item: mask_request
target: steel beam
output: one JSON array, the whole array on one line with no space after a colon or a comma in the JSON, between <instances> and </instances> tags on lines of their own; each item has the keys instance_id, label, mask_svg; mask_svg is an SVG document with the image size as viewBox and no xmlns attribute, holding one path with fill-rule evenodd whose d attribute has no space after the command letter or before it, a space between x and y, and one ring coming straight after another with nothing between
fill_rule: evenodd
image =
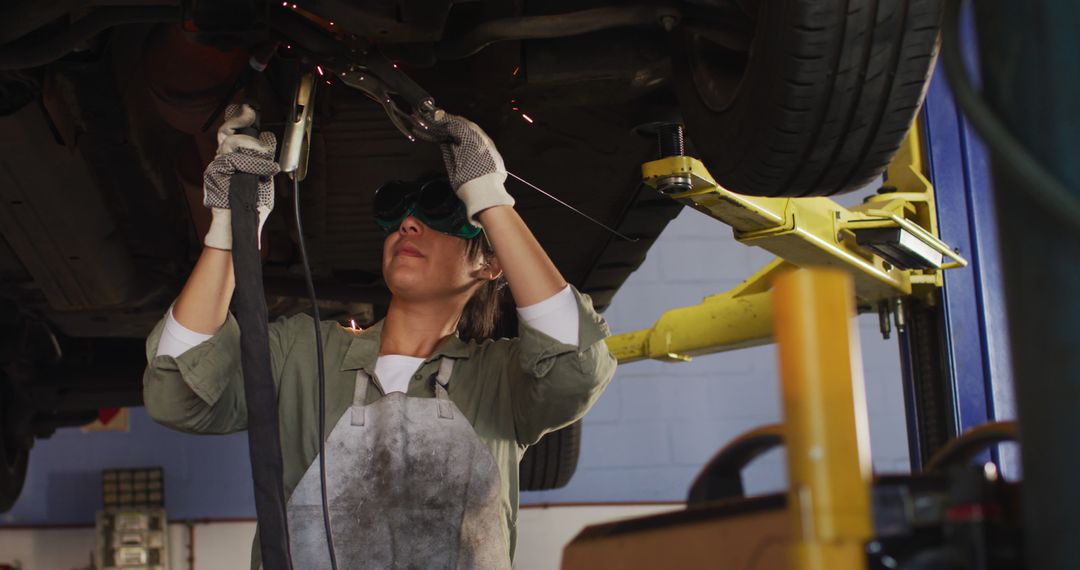
<instances>
[{"instance_id":1,"label":"steel beam","mask_svg":"<svg viewBox=\"0 0 1080 570\"><path fill-rule=\"evenodd\" d=\"M774 277L780 273L794 268L779 258L770 263L732 290L705 298L701 304L669 310L663 314L650 329L615 335L606 339L608 347L620 364L646 359L653 359L672 362L688 361L695 356L733 350L766 344L772 342L772 304L768 291Z\"/></svg>"},{"instance_id":2,"label":"steel beam","mask_svg":"<svg viewBox=\"0 0 1080 570\"><path fill-rule=\"evenodd\" d=\"M776 198L745 196L728 191L715 182L698 159L678 155L643 164L644 183L663 188L666 181L678 180L690 190L668 194L671 198L731 226L738 241L769 250L779 256L734 289L706 298L701 304L666 311L652 328L608 337L607 344L621 364L644 359L687 361L696 356L771 343L773 309L767 292L777 274L802 266L841 268L853 276L856 301L862 310L872 310L882 303L894 307L898 298L913 295L923 300L932 298L942 284L942 270L967 265L966 259L938 238L934 188L925 177L920 129L916 126L910 131L888 170L889 186L860 205L848 209L827 198ZM898 268L867 247L858 243L858 232L869 229L888 229L903 231L940 257L941 262L925 268Z\"/></svg>"},{"instance_id":3,"label":"steel beam","mask_svg":"<svg viewBox=\"0 0 1080 570\"><path fill-rule=\"evenodd\" d=\"M698 210L732 227L735 239L745 244L764 248L796 267L836 267L848 271L854 278L856 295L862 307L869 308L882 301L919 292L921 285L933 287L939 284L939 270L966 265L966 260L934 235L933 189L921 175L921 153L917 151L919 135L915 129L904 143L905 149L891 167L899 172L897 180L907 186L868 200L865 204L848 209L827 198L772 198L740 195L719 186L698 160L688 156L675 156L645 163L642 168L645 183L663 190L666 180L683 180L691 189L668 194L672 199ZM869 247L859 244L855 234L860 231L874 228L894 228L906 232L929 250L948 260L926 270L898 267Z\"/></svg>"}]
</instances>

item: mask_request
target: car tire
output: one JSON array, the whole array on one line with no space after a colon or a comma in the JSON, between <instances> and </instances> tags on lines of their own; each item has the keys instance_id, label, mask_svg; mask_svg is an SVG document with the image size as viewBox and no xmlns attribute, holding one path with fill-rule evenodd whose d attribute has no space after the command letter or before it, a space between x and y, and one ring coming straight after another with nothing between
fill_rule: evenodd
<instances>
[{"instance_id":1,"label":"car tire","mask_svg":"<svg viewBox=\"0 0 1080 570\"><path fill-rule=\"evenodd\" d=\"M938 50L942 0L739 0L748 17L749 49L723 39L733 37L686 19L672 34L674 81L688 135L716 182L734 192L759 196L820 196L837 194L863 187L880 175L898 149L921 104Z\"/></svg>"},{"instance_id":2,"label":"car tire","mask_svg":"<svg viewBox=\"0 0 1080 570\"><path fill-rule=\"evenodd\" d=\"M564 428L544 435L538 442L527 449L519 464L520 489L526 491L550 490L566 486L576 470L579 458L582 426L580 420Z\"/></svg>"},{"instance_id":3,"label":"car tire","mask_svg":"<svg viewBox=\"0 0 1080 570\"><path fill-rule=\"evenodd\" d=\"M30 448L19 434L20 431L15 424L21 400L16 393L14 387L0 371L0 513L10 510L21 493L26 477Z\"/></svg>"}]
</instances>

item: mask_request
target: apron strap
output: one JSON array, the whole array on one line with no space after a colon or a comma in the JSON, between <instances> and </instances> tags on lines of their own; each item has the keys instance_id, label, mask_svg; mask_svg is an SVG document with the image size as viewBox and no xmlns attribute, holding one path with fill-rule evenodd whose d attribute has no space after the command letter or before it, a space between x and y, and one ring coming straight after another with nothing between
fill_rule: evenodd
<instances>
[{"instance_id":1,"label":"apron strap","mask_svg":"<svg viewBox=\"0 0 1080 570\"><path fill-rule=\"evenodd\" d=\"M356 374L353 404L350 409L352 426L363 426L365 421L365 413L366 395L368 387L370 383L370 378L368 374L359 368Z\"/></svg>"},{"instance_id":2,"label":"apron strap","mask_svg":"<svg viewBox=\"0 0 1080 570\"><path fill-rule=\"evenodd\" d=\"M452 403L449 399L446 387L450 380L453 370L455 359L443 356L440 361L439 369L435 377L434 387L436 398L438 401L438 417L444 419L453 419L453 407Z\"/></svg>"},{"instance_id":3,"label":"apron strap","mask_svg":"<svg viewBox=\"0 0 1080 570\"><path fill-rule=\"evenodd\" d=\"M454 358L445 357L445 356L440 359L440 365L436 377L437 383L442 385L445 388L448 384L451 377L455 362Z\"/></svg>"},{"instance_id":4,"label":"apron strap","mask_svg":"<svg viewBox=\"0 0 1080 570\"><path fill-rule=\"evenodd\" d=\"M447 393L446 388L451 378L454 366L454 358L443 357L440 361L439 369L435 377L435 394L438 401L438 417L445 419L453 419L453 407ZM370 381L369 375L362 370L358 369L356 374L353 403L350 409L352 426L363 426L365 422L366 395Z\"/></svg>"}]
</instances>

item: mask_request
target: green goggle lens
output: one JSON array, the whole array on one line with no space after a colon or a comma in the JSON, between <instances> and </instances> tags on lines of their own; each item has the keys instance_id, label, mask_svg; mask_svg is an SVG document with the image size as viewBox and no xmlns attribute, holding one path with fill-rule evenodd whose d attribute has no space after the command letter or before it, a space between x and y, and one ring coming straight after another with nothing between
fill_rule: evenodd
<instances>
[{"instance_id":1,"label":"green goggle lens","mask_svg":"<svg viewBox=\"0 0 1080 570\"><path fill-rule=\"evenodd\" d=\"M376 223L388 234L397 231L404 219L411 215L437 231L465 239L471 239L480 233L481 229L469 222L465 205L457 197L448 181L442 177L415 182L394 181L385 184L376 190L373 202L373 211Z\"/></svg>"}]
</instances>

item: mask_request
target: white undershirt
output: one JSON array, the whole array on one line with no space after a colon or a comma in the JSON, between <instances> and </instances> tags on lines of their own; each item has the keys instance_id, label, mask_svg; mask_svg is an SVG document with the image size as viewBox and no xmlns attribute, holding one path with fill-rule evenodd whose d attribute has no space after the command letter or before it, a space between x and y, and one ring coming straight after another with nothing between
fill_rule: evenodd
<instances>
[{"instance_id":1,"label":"white undershirt","mask_svg":"<svg viewBox=\"0 0 1080 570\"><path fill-rule=\"evenodd\" d=\"M520 319L533 328L546 334L564 344L577 346L579 339L579 316L576 297L568 284L563 289L546 299L538 303L517 309Z\"/></svg>"},{"instance_id":2,"label":"white undershirt","mask_svg":"<svg viewBox=\"0 0 1080 570\"><path fill-rule=\"evenodd\" d=\"M397 391L406 392L412 376L425 360L424 358L404 355L389 354L378 356L374 373L386 394Z\"/></svg>"},{"instance_id":3,"label":"white undershirt","mask_svg":"<svg viewBox=\"0 0 1080 570\"><path fill-rule=\"evenodd\" d=\"M534 328L565 344L577 346L579 327L577 302L568 284L563 290L538 303L517 309L520 318ZM404 355L387 354L379 356L376 361L375 374L386 393L397 391L406 392L412 376L425 360L424 358Z\"/></svg>"},{"instance_id":4,"label":"white undershirt","mask_svg":"<svg viewBox=\"0 0 1080 570\"><path fill-rule=\"evenodd\" d=\"M171 307L170 307L157 349L157 356L166 355L177 357L193 347L211 338L214 335L200 333L187 328L175 320Z\"/></svg>"},{"instance_id":5,"label":"white undershirt","mask_svg":"<svg viewBox=\"0 0 1080 570\"><path fill-rule=\"evenodd\" d=\"M578 346L579 318L576 299L568 284L563 289L541 302L517 309L520 318L530 326L565 344ZM411 377L423 362L425 358L402 355L382 355L376 359L375 374L386 393L397 391L406 392ZM213 336L192 331L175 320L170 308L158 346L157 355L179 356L191 348L209 339Z\"/></svg>"}]
</instances>

